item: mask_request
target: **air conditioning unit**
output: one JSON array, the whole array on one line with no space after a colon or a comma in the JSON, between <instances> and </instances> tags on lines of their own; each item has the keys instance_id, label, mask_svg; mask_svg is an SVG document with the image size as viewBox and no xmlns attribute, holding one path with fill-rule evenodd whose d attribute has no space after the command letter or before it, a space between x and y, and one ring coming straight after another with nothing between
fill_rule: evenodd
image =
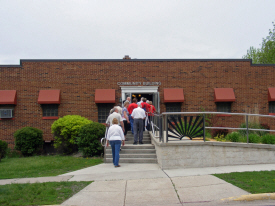
<instances>
[{"instance_id":1,"label":"air conditioning unit","mask_svg":"<svg viewBox=\"0 0 275 206\"><path fill-rule=\"evenodd\" d=\"M12 118L13 116L13 109L0 109L0 118Z\"/></svg>"}]
</instances>

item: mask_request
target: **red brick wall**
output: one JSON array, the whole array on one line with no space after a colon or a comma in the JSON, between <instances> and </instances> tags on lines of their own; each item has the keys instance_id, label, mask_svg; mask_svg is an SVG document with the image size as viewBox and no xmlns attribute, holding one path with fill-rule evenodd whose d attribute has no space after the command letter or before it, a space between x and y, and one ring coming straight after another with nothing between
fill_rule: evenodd
<instances>
[{"instance_id":1,"label":"red brick wall","mask_svg":"<svg viewBox=\"0 0 275 206\"><path fill-rule=\"evenodd\" d=\"M54 120L42 120L42 110L40 104L37 103L39 90L52 89L61 89L61 103L59 107L59 116L77 114L97 122L97 106L94 102L95 89L116 89L116 103L119 104L119 99L121 95L117 82L161 82L159 89L161 105L161 112L165 112L165 105L163 102L163 88L183 88L185 101L182 105L182 111L201 111L202 107L205 111L216 111L216 105L214 101L214 88L233 88L236 96L236 101L232 103L232 112L242 113L258 105L260 114L268 114L268 87L275 87L275 66L251 66L250 61L230 60L205 60L191 61L185 60L169 61L165 60L151 61L136 60L104 61L28 61L26 60L21 62L21 67L4 66L0 66L0 71L1 83L0 90L17 90L17 104L15 108L15 120L0 120L1 129L0 134L0 138L8 142L10 147L13 147L14 143L13 133L18 129L27 126L35 127L43 130L45 140L52 140L53 136L50 131L50 127ZM232 117L220 117L217 125L232 126L237 126L244 121L244 117ZM274 128L275 120L264 120Z\"/></svg>"}]
</instances>

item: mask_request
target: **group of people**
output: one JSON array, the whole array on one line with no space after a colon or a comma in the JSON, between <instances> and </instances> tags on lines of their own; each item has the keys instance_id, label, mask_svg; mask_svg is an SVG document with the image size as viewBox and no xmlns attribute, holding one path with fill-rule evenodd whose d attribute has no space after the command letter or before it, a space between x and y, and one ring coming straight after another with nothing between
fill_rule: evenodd
<instances>
[{"instance_id":1,"label":"group of people","mask_svg":"<svg viewBox=\"0 0 275 206\"><path fill-rule=\"evenodd\" d=\"M147 99L142 97L138 103L136 98L133 98L132 103L130 97L127 97L123 104L123 109L119 106L115 106L110 112L110 114L107 118L106 123L109 128L107 134L107 147L110 143L112 149L113 163L115 167L120 167L119 162L119 153L121 145L124 145L127 140L126 137L129 128L131 128L131 131L134 136L134 145L143 144L143 131L150 130L150 122L152 117L156 111L154 105L152 105L152 101L147 101Z\"/></svg>"}]
</instances>

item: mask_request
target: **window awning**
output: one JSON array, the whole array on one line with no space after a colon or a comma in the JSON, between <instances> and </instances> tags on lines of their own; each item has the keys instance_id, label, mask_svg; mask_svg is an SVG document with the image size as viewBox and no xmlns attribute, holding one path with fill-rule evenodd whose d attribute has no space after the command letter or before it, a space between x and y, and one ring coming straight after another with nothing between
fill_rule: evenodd
<instances>
[{"instance_id":1,"label":"window awning","mask_svg":"<svg viewBox=\"0 0 275 206\"><path fill-rule=\"evenodd\" d=\"M183 89L179 88L166 88L168 89L164 89L164 101L165 103L174 102L184 102L184 96Z\"/></svg>"},{"instance_id":2,"label":"window awning","mask_svg":"<svg viewBox=\"0 0 275 206\"><path fill-rule=\"evenodd\" d=\"M60 90L40 90L39 93L38 100L38 104L60 104Z\"/></svg>"},{"instance_id":3,"label":"window awning","mask_svg":"<svg viewBox=\"0 0 275 206\"><path fill-rule=\"evenodd\" d=\"M96 89L95 92L95 103L115 103L115 89Z\"/></svg>"},{"instance_id":4,"label":"window awning","mask_svg":"<svg viewBox=\"0 0 275 206\"><path fill-rule=\"evenodd\" d=\"M16 90L0 90L0 104L12 104L16 105L17 103L17 99Z\"/></svg>"},{"instance_id":5,"label":"window awning","mask_svg":"<svg viewBox=\"0 0 275 206\"><path fill-rule=\"evenodd\" d=\"M268 101L275 101L275 88L268 88Z\"/></svg>"},{"instance_id":6,"label":"window awning","mask_svg":"<svg viewBox=\"0 0 275 206\"><path fill-rule=\"evenodd\" d=\"M214 93L215 102L234 102L235 100L235 96L233 88L214 88L214 91L215 95Z\"/></svg>"}]
</instances>

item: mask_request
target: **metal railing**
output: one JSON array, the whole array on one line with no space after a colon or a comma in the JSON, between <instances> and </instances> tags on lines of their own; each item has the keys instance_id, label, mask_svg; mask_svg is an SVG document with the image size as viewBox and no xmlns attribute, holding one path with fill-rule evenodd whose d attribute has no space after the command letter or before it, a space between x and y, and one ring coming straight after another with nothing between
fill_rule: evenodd
<instances>
[{"instance_id":1,"label":"metal railing","mask_svg":"<svg viewBox=\"0 0 275 206\"><path fill-rule=\"evenodd\" d=\"M239 130L246 130L247 142L248 144L249 142L249 131L256 131L271 132L275 132L275 130L249 128L248 120L249 116L263 117L270 118L275 118L275 116L271 115L252 114L246 113L235 113L215 112L165 112L161 114L155 114L152 118L151 124L152 132L152 133L155 138L159 138L160 143L165 141L163 140L169 141L169 132L172 133L170 132L178 133L178 126L173 126L169 120L169 117L173 116L186 115L194 115L201 116L203 122L201 130L203 130L203 139L205 142L205 135L206 129L218 129ZM208 127L205 123L206 115L221 115L240 116L244 116L246 121L246 128L224 127ZM188 125L188 128L190 128L190 125ZM168 128L172 126L172 129ZM192 119L192 117L190 121L191 123ZM166 137L164 140L164 136ZM186 130L186 125L185 128Z\"/></svg>"},{"instance_id":2,"label":"metal railing","mask_svg":"<svg viewBox=\"0 0 275 206\"><path fill-rule=\"evenodd\" d=\"M162 141L162 136L163 138L162 132L163 134L162 124L163 126L162 121L162 115L158 114L154 114L154 116L151 116L151 122L150 122L152 133L155 138L159 138L159 141Z\"/></svg>"}]
</instances>

